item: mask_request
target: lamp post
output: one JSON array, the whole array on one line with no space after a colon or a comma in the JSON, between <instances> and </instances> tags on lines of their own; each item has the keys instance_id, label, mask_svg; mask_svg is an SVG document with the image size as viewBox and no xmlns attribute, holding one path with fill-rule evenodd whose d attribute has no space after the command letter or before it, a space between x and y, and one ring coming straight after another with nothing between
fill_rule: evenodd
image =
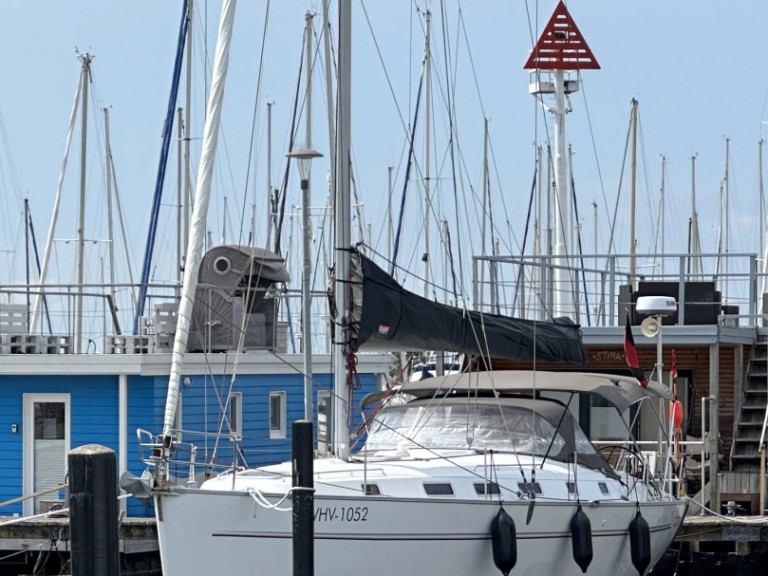
<instances>
[{"instance_id":1,"label":"lamp post","mask_svg":"<svg viewBox=\"0 0 768 576\"><path fill-rule=\"evenodd\" d=\"M304 378L304 390L305 420L312 422L313 418L312 351L311 340L311 295L310 291L311 273L311 253L310 190L309 179L310 175L311 161L315 158L322 157L321 153L312 149L303 148L294 150L288 153L287 157L296 159L298 166L301 182L302 200L303 257L302 276L302 343Z\"/></svg>"},{"instance_id":2,"label":"lamp post","mask_svg":"<svg viewBox=\"0 0 768 576\"><path fill-rule=\"evenodd\" d=\"M636 309L638 313L649 314L641 323L641 331L644 336L651 338L656 337L656 362L655 366L656 378L660 386L664 384L662 375L663 365L662 324L664 317L677 312L677 303L675 298L662 296L642 296L637 299ZM669 415L666 409L664 400L659 398L659 415L663 427ZM659 430L657 442L658 457L662 458L662 441L663 431ZM671 442L671 433L666 441Z\"/></svg>"}]
</instances>

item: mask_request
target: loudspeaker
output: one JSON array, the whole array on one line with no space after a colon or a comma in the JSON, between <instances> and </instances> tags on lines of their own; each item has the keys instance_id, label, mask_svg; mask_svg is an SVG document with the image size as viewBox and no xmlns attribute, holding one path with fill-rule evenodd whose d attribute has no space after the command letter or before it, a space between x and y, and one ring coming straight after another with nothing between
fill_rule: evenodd
<instances>
[{"instance_id":1,"label":"loudspeaker","mask_svg":"<svg viewBox=\"0 0 768 576\"><path fill-rule=\"evenodd\" d=\"M647 337L651 338L656 336L660 329L660 324L658 320L654 317L647 317L642 321L640 326L642 334Z\"/></svg>"}]
</instances>

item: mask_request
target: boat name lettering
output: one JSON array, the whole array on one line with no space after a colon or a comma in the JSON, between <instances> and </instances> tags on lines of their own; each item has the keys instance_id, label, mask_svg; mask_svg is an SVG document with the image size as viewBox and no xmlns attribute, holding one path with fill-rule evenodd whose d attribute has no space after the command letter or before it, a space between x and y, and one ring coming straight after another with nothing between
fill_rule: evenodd
<instances>
[{"instance_id":1,"label":"boat name lettering","mask_svg":"<svg viewBox=\"0 0 768 576\"><path fill-rule=\"evenodd\" d=\"M625 359L624 354L620 352L614 351L602 351L591 354L592 360L597 362L618 361L624 361Z\"/></svg>"},{"instance_id":2,"label":"boat name lettering","mask_svg":"<svg viewBox=\"0 0 768 576\"><path fill-rule=\"evenodd\" d=\"M356 506L352 507L324 507L316 508L314 512L314 520L318 522L363 522L367 521L368 507L363 507Z\"/></svg>"}]
</instances>

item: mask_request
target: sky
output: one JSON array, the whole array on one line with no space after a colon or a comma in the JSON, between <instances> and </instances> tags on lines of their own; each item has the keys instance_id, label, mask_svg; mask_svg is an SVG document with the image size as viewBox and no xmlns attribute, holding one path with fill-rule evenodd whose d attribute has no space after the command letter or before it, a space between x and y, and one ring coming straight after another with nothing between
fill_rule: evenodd
<instances>
[{"instance_id":1,"label":"sky","mask_svg":"<svg viewBox=\"0 0 768 576\"><path fill-rule=\"evenodd\" d=\"M764 22L768 22L768 3L757 0L735 2L646 0L642 2L571 0L566 5L602 68L583 72L567 118L567 139L573 150L573 172L585 252L606 252L615 209L615 251L629 252L628 166L623 169L632 98L639 101L637 243L640 254L660 250L658 229L662 155L666 158L664 235L666 252L686 252L691 202L691 157L696 155L696 195L703 252L715 252L720 218L720 191L726 168L726 140L730 141L729 184L729 252L760 252L758 141L765 136L767 86ZM531 252L532 240L525 233L537 146L552 142L552 122L528 92L527 54L556 6L556 1L369 1L353 3L352 143L357 207L354 226L376 252L388 255L388 167L392 165L395 219L403 194L410 123L414 115L424 50L424 13L432 11L432 69L430 183L434 195L430 247L432 262L442 259L437 235L443 221L450 232L452 257L464 263L459 291L468 294L469 256L481 252L484 122L489 121L490 208L496 241L501 253ZM24 281L23 201L28 198L38 248L42 257L62 168L68 125L82 65L77 54L93 54L86 161L87 282L98 283L109 279L103 108L109 109L110 142L128 244L115 241L118 282L129 282L125 260L130 257L134 283L139 277L157 174L182 1L30 0L4 3L0 27L2 136L0 150L0 284ZM267 150L271 147L271 185L282 188L301 56L305 12L317 13L314 42L318 42L322 2L241 0L238 6L209 222L211 243L247 241L254 204L257 245L266 243ZM312 146L325 156L312 164L313 249L328 261L330 249L320 230L326 211L329 146L323 47L321 41L313 65ZM220 8L218 0L196 0L191 98L192 173L196 175L206 90ZM63 182L49 282L72 283L80 175L80 123L79 117ZM398 265L422 276L423 228L424 100L414 139L414 163L405 200ZM171 284L178 278L176 259L177 140L172 140L151 280ZM300 192L295 170L287 184L284 254L297 263ZM295 147L304 146L305 99L301 94ZM435 284L451 284L448 274L436 266L432 272ZM272 103L272 140L267 140L267 104ZM176 106L184 106L184 88Z\"/></svg>"}]
</instances>

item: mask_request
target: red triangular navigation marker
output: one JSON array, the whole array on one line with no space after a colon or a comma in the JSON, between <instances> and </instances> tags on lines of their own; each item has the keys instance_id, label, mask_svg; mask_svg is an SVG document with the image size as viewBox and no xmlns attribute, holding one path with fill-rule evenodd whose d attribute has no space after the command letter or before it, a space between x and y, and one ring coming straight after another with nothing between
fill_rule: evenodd
<instances>
[{"instance_id":1,"label":"red triangular navigation marker","mask_svg":"<svg viewBox=\"0 0 768 576\"><path fill-rule=\"evenodd\" d=\"M553 70L574 70L599 69L601 68L568 11L563 1L561 0L545 28L524 67L526 69Z\"/></svg>"}]
</instances>

